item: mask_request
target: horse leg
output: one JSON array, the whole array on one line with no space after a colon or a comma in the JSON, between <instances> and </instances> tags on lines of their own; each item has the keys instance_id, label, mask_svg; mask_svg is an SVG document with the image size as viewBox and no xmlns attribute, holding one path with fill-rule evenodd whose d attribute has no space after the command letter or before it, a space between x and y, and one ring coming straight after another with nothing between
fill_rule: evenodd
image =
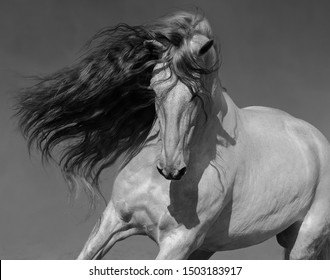
<instances>
[{"instance_id":1,"label":"horse leg","mask_svg":"<svg viewBox=\"0 0 330 280\"><path fill-rule=\"evenodd\" d=\"M187 259L195 250L197 248L196 243L196 234L191 231L181 230L172 231L162 238L161 242L159 242L159 247L160 249L156 259L166 260L183 259Z\"/></svg>"},{"instance_id":2,"label":"horse leg","mask_svg":"<svg viewBox=\"0 0 330 280\"><path fill-rule=\"evenodd\" d=\"M318 186L315 195L314 200L299 229L297 237L289 255L290 259L319 259L330 258L329 251L330 227L330 180L323 180Z\"/></svg>"},{"instance_id":3,"label":"horse leg","mask_svg":"<svg viewBox=\"0 0 330 280\"><path fill-rule=\"evenodd\" d=\"M298 233L297 239L292 248L287 248L285 254L287 259L330 259L329 250L329 228L330 228L329 224L321 224L325 221L321 221L315 216L308 215L307 219L303 223L301 228ZM317 219L319 221L313 221Z\"/></svg>"},{"instance_id":4,"label":"horse leg","mask_svg":"<svg viewBox=\"0 0 330 280\"><path fill-rule=\"evenodd\" d=\"M300 227L302 222L296 222L283 231L276 235L277 241L285 250L284 251L284 259L288 260L292 248L296 240Z\"/></svg>"},{"instance_id":5,"label":"horse leg","mask_svg":"<svg viewBox=\"0 0 330 280\"><path fill-rule=\"evenodd\" d=\"M115 210L111 201L108 205L99 220L94 227L84 247L79 255L77 259L101 259L111 248L117 241L124 239L132 235L137 234L137 229L132 227L121 219Z\"/></svg>"},{"instance_id":6,"label":"horse leg","mask_svg":"<svg viewBox=\"0 0 330 280\"><path fill-rule=\"evenodd\" d=\"M202 250L198 249L196 250L192 253L190 255L188 258L188 260L207 260L216 252Z\"/></svg>"}]
</instances>

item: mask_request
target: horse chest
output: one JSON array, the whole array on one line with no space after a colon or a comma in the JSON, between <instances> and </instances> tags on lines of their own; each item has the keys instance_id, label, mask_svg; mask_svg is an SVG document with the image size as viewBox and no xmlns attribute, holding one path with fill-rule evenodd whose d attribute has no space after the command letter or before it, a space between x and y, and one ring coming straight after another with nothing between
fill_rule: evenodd
<instances>
[{"instance_id":1,"label":"horse chest","mask_svg":"<svg viewBox=\"0 0 330 280\"><path fill-rule=\"evenodd\" d=\"M130 223L152 238L157 241L161 235L174 229L181 227L187 230L203 226L215 217L218 213L222 206L221 201L224 196L224 187L219 185L217 180L209 180L209 178L217 178L214 168L210 167L205 171L205 175L198 181L190 180L188 176L182 180L178 181L172 181L166 180L150 169L148 176L139 175L148 171L136 173L136 176L130 178L124 174L120 176L114 186L112 196L115 206L122 217L131 216Z\"/></svg>"}]
</instances>

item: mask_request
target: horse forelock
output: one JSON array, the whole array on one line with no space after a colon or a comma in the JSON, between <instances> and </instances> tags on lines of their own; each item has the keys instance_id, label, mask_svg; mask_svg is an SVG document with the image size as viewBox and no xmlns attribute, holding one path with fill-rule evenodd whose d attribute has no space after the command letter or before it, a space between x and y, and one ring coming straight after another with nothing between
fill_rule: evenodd
<instances>
[{"instance_id":1,"label":"horse forelock","mask_svg":"<svg viewBox=\"0 0 330 280\"><path fill-rule=\"evenodd\" d=\"M208 21L201 13L176 12L176 13L160 19L150 26L151 33L154 39L166 47L162 54L162 63L165 63L178 78L180 80L188 86L192 93L195 93L202 89L202 85L198 83L202 80L201 75L211 73L215 71L219 65L219 58L218 49L215 43L216 55L214 65L206 67L199 65L195 52L193 53L190 47L190 43L195 35L203 35L209 39L213 38L212 30Z\"/></svg>"},{"instance_id":2,"label":"horse forelock","mask_svg":"<svg viewBox=\"0 0 330 280\"><path fill-rule=\"evenodd\" d=\"M149 87L153 69L160 62L168 63L172 72L195 93L201 88L199 76L212 70L200 67L187 45L194 34L202 34L212 39L212 31L206 19L199 14L180 12L157 20L149 24L138 26L131 26L124 24L120 24L113 28L106 28L92 38L87 51L79 62L72 66L61 70L51 75L37 78L38 84L26 89L18 96L17 113L19 124L30 145L34 143L41 151L44 158L52 158L56 146L63 150L58 160L66 176L79 176L91 184L93 189L97 191L99 178L102 170L111 165L121 156L125 156L125 164L143 147L156 118L154 105L155 99L155 93ZM148 40L155 40L161 43L166 48L146 47L143 43Z\"/></svg>"},{"instance_id":3,"label":"horse forelock","mask_svg":"<svg viewBox=\"0 0 330 280\"><path fill-rule=\"evenodd\" d=\"M211 101L211 94L204 83L203 75L215 73L216 75L221 63L220 58L220 49L215 41L213 46L215 50L215 56L211 65L200 65L197 55L191 47L191 43L194 38L203 37L209 39L213 39L213 34L208 20L200 13L177 12L159 20L152 26L154 39L165 46L160 65L166 66L159 66L156 72L160 71L165 68L170 71L169 79L175 80L173 76L179 80L187 86L194 99L197 96L202 102L205 116L207 117L206 103ZM166 97L166 93L174 87L175 83L163 92L160 97Z\"/></svg>"}]
</instances>

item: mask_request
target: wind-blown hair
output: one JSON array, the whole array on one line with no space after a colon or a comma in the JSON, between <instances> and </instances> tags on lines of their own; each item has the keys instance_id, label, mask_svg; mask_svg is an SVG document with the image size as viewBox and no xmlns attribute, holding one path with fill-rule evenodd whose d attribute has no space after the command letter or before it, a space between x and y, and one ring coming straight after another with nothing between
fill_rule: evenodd
<instances>
[{"instance_id":1,"label":"wind-blown hair","mask_svg":"<svg viewBox=\"0 0 330 280\"><path fill-rule=\"evenodd\" d=\"M119 157L123 156L125 164L141 150L156 119L154 104L155 100L155 93L149 86L154 65L165 61L173 73L196 94L200 89L200 75L209 73L214 70L200 67L193 55L185 47L187 42L197 33L213 38L209 24L202 15L184 12L180 12L157 20L148 24L137 26L122 24L102 30L91 39L87 50L78 63L48 76L38 77L35 85L22 91L18 96L17 109L16 114L19 118L19 124L24 136L28 139L29 149L34 144L42 153L42 158L46 159L53 158L54 147L60 147L59 163L72 188L76 187L74 178L79 177L90 184L87 188L98 191L98 184L101 171L115 162Z\"/></svg>"}]
</instances>

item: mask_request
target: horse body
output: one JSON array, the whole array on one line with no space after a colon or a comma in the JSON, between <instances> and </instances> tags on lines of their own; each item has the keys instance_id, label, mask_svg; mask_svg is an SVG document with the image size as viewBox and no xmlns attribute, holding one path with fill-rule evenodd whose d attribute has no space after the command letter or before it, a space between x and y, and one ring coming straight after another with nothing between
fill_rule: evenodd
<instances>
[{"instance_id":1,"label":"horse body","mask_svg":"<svg viewBox=\"0 0 330 280\"><path fill-rule=\"evenodd\" d=\"M330 152L328 141L314 127L279 110L261 107L238 109L226 93L220 93L227 104L227 116L213 118L216 124L210 125L210 130L225 125L229 127L215 130L213 135L208 130L205 138L201 137L198 145L200 149L195 155L184 177L179 181L170 181L163 178L155 168L161 148L158 137L147 143L140 153L120 172L115 182L110 204L114 212L127 227L114 238L116 241L129 230L134 234L145 234L158 243L161 249L159 258L187 258L196 250L211 252L236 249L258 244L285 230L295 224L303 223L305 218L309 217L308 227L314 227L310 220L326 219L329 212L328 202L330 197L327 186L319 191L326 194L322 201L314 198L329 166ZM325 205L323 212L314 212L312 205ZM113 244L113 240L109 243L98 257L102 257ZM100 253L98 245L93 249L89 248L88 252ZM234 139L235 143L230 144L223 136ZM156 124L151 136L159 130ZM206 150L212 150L205 159ZM214 147L210 149L210 141L214 143ZM86 250L80 257L86 257ZM206 167L202 162L210 162ZM102 222L107 225L106 219ZM162 247L165 252L162 256Z\"/></svg>"},{"instance_id":2,"label":"horse body","mask_svg":"<svg viewBox=\"0 0 330 280\"><path fill-rule=\"evenodd\" d=\"M330 258L329 242L330 228L330 146L324 136L314 127L279 110L261 107L238 108L222 87L217 71L220 57L209 23L203 16L183 12L166 17L150 25L133 27L122 25L99 34L106 38L78 65L45 78L33 88L26 91L19 103L20 124L30 143L35 141L45 157L49 156L53 148L66 140L74 140L67 145L60 162L70 183L81 182L88 192L98 189L96 184L101 171L125 155L122 167L114 183L111 199L80 254L78 259L100 259L118 241L135 234L146 234L159 245L158 259L184 259L209 258L215 251L236 249L257 244L275 235L278 241L286 250L286 257L294 259Z\"/></svg>"},{"instance_id":3,"label":"horse body","mask_svg":"<svg viewBox=\"0 0 330 280\"><path fill-rule=\"evenodd\" d=\"M321 169L325 170L329 168L329 145L322 135L314 128L304 122L278 110L268 108L257 107L240 110L244 126L238 138L242 137L243 141L238 141L237 145L243 146L238 157L242 160L237 167L231 200L226 206L206 236L204 248L211 248L219 250L225 250L241 248L259 243L279 233L294 223L302 222L312 203L319 181Z\"/></svg>"}]
</instances>

